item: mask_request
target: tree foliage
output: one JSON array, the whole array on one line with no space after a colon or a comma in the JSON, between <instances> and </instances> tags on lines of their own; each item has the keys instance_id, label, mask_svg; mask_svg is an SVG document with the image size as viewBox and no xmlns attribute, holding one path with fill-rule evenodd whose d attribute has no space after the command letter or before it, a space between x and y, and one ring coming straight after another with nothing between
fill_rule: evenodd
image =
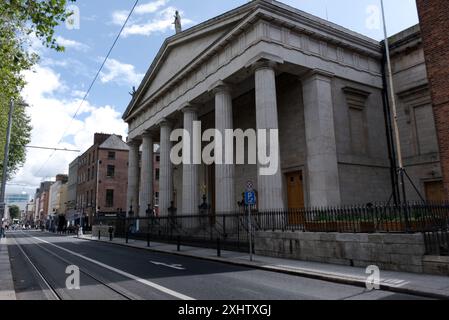
<instances>
[{"instance_id":1,"label":"tree foliage","mask_svg":"<svg viewBox=\"0 0 449 320\"><path fill-rule=\"evenodd\" d=\"M20 208L18 206L14 205L13 205L9 207L9 216L11 220L20 218Z\"/></svg>"},{"instance_id":2,"label":"tree foliage","mask_svg":"<svg viewBox=\"0 0 449 320\"><path fill-rule=\"evenodd\" d=\"M66 11L67 2L72 2L76 0L2 0L0 4L0 150L0 161L3 162L3 151L6 139L6 131L10 99L16 101L14 116L14 124L12 132L10 160L8 164L8 176L10 177L25 161L25 146L29 141L31 129L30 120L26 114L25 109L19 104L22 100L20 94L25 84L22 71L29 70L38 60L38 56L29 49L33 40L37 40L47 47L59 51L64 51L64 47L57 44L55 33L55 28L73 14Z\"/></svg>"}]
</instances>

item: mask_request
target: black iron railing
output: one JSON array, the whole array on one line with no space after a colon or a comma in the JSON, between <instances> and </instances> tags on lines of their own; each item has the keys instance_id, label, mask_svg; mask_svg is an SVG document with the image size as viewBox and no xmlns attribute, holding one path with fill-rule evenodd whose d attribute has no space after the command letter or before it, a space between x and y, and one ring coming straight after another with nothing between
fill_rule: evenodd
<instances>
[{"instance_id":1,"label":"black iron railing","mask_svg":"<svg viewBox=\"0 0 449 320\"><path fill-rule=\"evenodd\" d=\"M383 204L373 204L354 206L347 206L290 210L277 210L266 212L259 212L256 208L252 208L251 223L253 231L314 232L365 233L424 233L428 247L444 248L448 244L441 241L447 241L447 233L440 235L448 230L449 222L449 203L416 202L399 205ZM144 240L150 238L154 241L175 242L181 237L183 241L193 245L197 242L204 244L208 242L215 245L217 239L221 239L223 250L228 246L234 248L247 248L249 225L248 213L243 210L232 214L171 215L162 217L127 218L121 215L97 217L95 224L109 225L114 227L115 236L140 239Z\"/></svg>"}]
</instances>

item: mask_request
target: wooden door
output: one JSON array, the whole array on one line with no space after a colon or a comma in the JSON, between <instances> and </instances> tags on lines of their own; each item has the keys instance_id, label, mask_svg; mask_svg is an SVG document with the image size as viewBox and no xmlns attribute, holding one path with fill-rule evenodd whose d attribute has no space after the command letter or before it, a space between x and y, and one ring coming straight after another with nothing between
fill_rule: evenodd
<instances>
[{"instance_id":1,"label":"wooden door","mask_svg":"<svg viewBox=\"0 0 449 320\"><path fill-rule=\"evenodd\" d=\"M431 182L425 182L425 187L426 199L427 201L431 201L440 202L445 200L444 186L442 181L435 181Z\"/></svg>"},{"instance_id":2,"label":"wooden door","mask_svg":"<svg viewBox=\"0 0 449 320\"><path fill-rule=\"evenodd\" d=\"M297 225L302 223L303 220L301 216L300 209L303 209L305 204L304 202L303 179L302 170L297 172L289 173L286 175L287 183L288 207L290 212L289 215L289 223Z\"/></svg>"}]
</instances>

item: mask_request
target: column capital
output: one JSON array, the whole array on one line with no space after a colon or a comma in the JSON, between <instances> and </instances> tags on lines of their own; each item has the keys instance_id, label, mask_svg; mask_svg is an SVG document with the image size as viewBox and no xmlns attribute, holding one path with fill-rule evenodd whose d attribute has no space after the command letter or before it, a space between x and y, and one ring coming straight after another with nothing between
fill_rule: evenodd
<instances>
[{"instance_id":1,"label":"column capital","mask_svg":"<svg viewBox=\"0 0 449 320\"><path fill-rule=\"evenodd\" d=\"M196 113L198 112L200 108L200 104L198 104L190 102L187 102L183 104L178 108L178 111L180 111L183 113Z\"/></svg>"},{"instance_id":2,"label":"column capital","mask_svg":"<svg viewBox=\"0 0 449 320\"><path fill-rule=\"evenodd\" d=\"M155 135L151 129L149 129L145 131L144 132L142 135L142 138L154 138Z\"/></svg>"},{"instance_id":3,"label":"column capital","mask_svg":"<svg viewBox=\"0 0 449 320\"><path fill-rule=\"evenodd\" d=\"M135 138L134 138L132 139L131 139L127 141L127 145L130 147L139 147L141 145L141 141Z\"/></svg>"},{"instance_id":4,"label":"column capital","mask_svg":"<svg viewBox=\"0 0 449 320\"><path fill-rule=\"evenodd\" d=\"M303 81L303 82L308 80L317 79L321 80L328 81L330 82L333 77L336 76L332 73L321 69L312 69L308 71L305 74L300 77L300 80Z\"/></svg>"},{"instance_id":5,"label":"column capital","mask_svg":"<svg viewBox=\"0 0 449 320\"><path fill-rule=\"evenodd\" d=\"M157 124L160 128L165 127L170 127L172 126L172 122L168 119L166 118L162 118L162 120L161 118Z\"/></svg>"},{"instance_id":6,"label":"column capital","mask_svg":"<svg viewBox=\"0 0 449 320\"><path fill-rule=\"evenodd\" d=\"M218 93L223 92L231 93L233 89L233 86L230 84L222 80L220 80L216 82L209 88L210 89L207 91L215 93L214 94Z\"/></svg>"},{"instance_id":7,"label":"column capital","mask_svg":"<svg viewBox=\"0 0 449 320\"><path fill-rule=\"evenodd\" d=\"M275 69L279 64L283 64L284 60L280 57L269 53L262 52L257 55L251 59L245 64L245 68L253 69L255 71L259 69L267 68L270 69Z\"/></svg>"}]
</instances>

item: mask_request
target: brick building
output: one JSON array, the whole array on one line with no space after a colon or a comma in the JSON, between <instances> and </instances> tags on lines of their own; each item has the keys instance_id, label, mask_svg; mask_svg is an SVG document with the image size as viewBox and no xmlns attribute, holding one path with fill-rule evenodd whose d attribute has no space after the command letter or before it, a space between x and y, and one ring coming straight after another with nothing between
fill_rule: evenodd
<instances>
[{"instance_id":1,"label":"brick building","mask_svg":"<svg viewBox=\"0 0 449 320\"><path fill-rule=\"evenodd\" d=\"M76 196L76 206L78 214L75 223L80 224L80 214L83 214L83 225L85 230L89 230L92 224L92 218L98 211L107 212L115 212L119 209L126 210L127 167L128 147L123 141L121 136L97 133L94 136L94 143L78 160Z\"/></svg>"},{"instance_id":2,"label":"brick building","mask_svg":"<svg viewBox=\"0 0 449 320\"><path fill-rule=\"evenodd\" d=\"M431 1L421 0L417 0L425 57L432 98L433 109L434 113L439 145L441 163L445 188L445 198L449 200L449 102L449 38L448 34L449 26L449 6L447 0L435 0Z\"/></svg>"},{"instance_id":3,"label":"brick building","mask_svg":"<svg viewBox=\"0 0 449 320\"><path fill-rule=\"evenodd\" d=\"M77 170L72 169L72 174L76 173L77 177L76 192L76 212L74 222L80 224L80 214L84 212L83 219L83 225L85 230L89 230L92 225L93 217L98 213L114 213L120 210L127 211L126 197L128 170L128 145L123 141L121 136L98 133L94 134L94 144L82 155L77 160ZM155 195L157 199L157 183L155 183ZM155 162L159 156L155 152ZM153 167L158 168L158 164Z\"/></svg>"},{"instance_id":4,"label":"brick building","mask_svg":"<svg viewBox=\"0 0 449 320\"><path fill-rule=\"evenodd\" d=\"M47 219L47 215L49 203L49 194L50 188L53 182L47 181L41 183L40 187L36 190L35 199L35 209L34 220L35 226L44 226Z\"/></svg>"}]
</instances>

